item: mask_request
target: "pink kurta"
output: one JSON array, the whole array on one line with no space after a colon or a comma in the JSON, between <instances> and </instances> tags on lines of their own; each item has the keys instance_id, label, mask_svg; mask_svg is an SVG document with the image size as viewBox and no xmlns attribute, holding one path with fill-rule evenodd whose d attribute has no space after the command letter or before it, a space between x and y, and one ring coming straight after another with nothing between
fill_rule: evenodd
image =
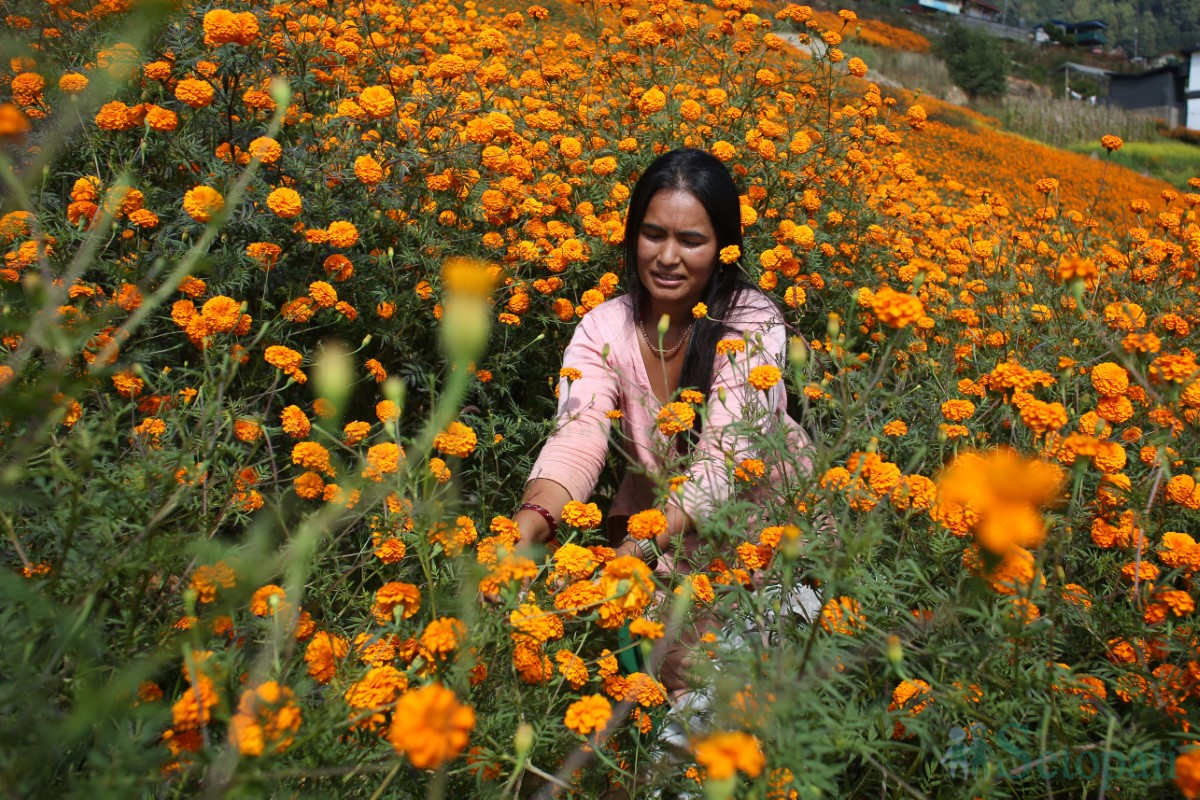
<instances>
[{"instance_id":1,"label":"pink kurta","mask_svg":"<svg viewBox=\"0 0 1200 800\"><path fill-rule=\"evenodd\" d=\"M583 376L574 381L560 380L557 428L543 447L529 478L548 478L562 485L573 499L586 502L593 491L605 461L612 422L609 412L620 410L621 443L631 463L614 499L609 517L629 515L655 506L655 486L680 472L678 464L667 466L676 457L670 439L659 431L656 418L662 404L655 398L646 368L660 368L657 362L648 365L642 357L629 294L601 304L582 317L564 354L563 366L577 369ZM785 368L788 335L776 307L761 293L746 291L727 323L734 330L726 338L746 337L748 347L733 360L722 354L715 356L713 389L705 404L708 416L685 474L688 478L676 495L681 507L698 524L733 493L733 467L748 457L768 460L770 490L784 492L791 472L753 449L750 441L729 423L752 418L760 428L781 425L787 430L790 454L806 455L811 443L799 424L787 416L785 387L782 381L763 393L746 382L750 369L764 364Z\"/></svg>"}]
</instances>

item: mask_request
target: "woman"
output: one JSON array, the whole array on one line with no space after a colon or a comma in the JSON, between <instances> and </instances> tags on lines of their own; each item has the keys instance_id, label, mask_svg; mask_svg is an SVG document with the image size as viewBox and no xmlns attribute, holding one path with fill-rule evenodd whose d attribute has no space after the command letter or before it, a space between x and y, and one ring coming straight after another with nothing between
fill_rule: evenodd
<instances>
[{"instance_id":1,"label":"woman","mask_svg":"<svg viewBox=\"0 0 1200 800\"><path fill-rule=\"evenodd\" d=\"M578 378L561 382L557 429L543 448L531 472L517 520L523 548L545 543L553 537L564 506L569 500L588 501L605 461L611 424L617 415L630 466L614 498L608 519L610 535L615 545L630 514L657 507L667 516L667 530L650 541L625 537L617 546L618 555L643 558L661 574L692 569L687 555L698 550L696 523L707 519L733 492L728 465L756 455L741 423L754 418L759 426L784 425L792 453L805 453L810 444L799 425L788 417L782 381L761 392L747 384L748 371L757 365L782 367L788 341L781 316L771 299L739 277L737 262L726 248L742 249L740 199L731 175L718 158L697 149L678 149L656 158L639 180L631 196L625 231L625 294L593 309L581 320L564 355L564 367L578 370ZM680 646L665 659L659 676L673 699L687 690ZM665 410L686 388L708 415L698 414L688 431L686 409ZM717 352L723 339L746 343L734 358ZM775 466L773 492L787 476L782 464ZM672 491L664 491L682 467L687 478ZM673 552L675 542L682 542L683 553Z\"/></svg>"}]
</instances>

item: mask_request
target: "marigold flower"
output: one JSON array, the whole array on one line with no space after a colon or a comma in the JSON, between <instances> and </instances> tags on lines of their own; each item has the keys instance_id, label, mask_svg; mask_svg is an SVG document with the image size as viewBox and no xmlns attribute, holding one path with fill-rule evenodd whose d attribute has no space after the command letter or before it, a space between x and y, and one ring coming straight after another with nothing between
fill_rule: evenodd
<instances>
[{"instance_id":1,"label":"marigold flower","mask_svg":"<svg viewBox=\"0 0 1200 800\"><path fill-rule=\"evenodd\" d=\"M207 186L197 186L187 192L183 200L183 208L193 220L206 224L214 216L224 208L224 197L216 190Z\"/></svg>"},{"instance_id":2,"label":"marigold flower","mask_svg":"<svg viewBox=\"0 0 1200 800\"><path fill-rule=\"evenodd\" d=\"M359 237L357 228L351 222L338 220L331 223L327 228L328 238L328 243L335 247L346 248L351 247L358 242Z\"/></svg>"},{"instance_id":3,"label":"marigold flower","mask_svg":"<svg viewBox=\"0 0 1200 800\"><path fill-rule=\"evenodd\" d=\"M260 756L266 753L278 754L290 747L301 724L302 717L294 694L291 689L274 681L268 681L255 688L245 690L240 699L237 713L231 718L229 730L230 739L242 755Z\"/></svg>"},{"instance_id":4,"label":"marigold flower","mask_svg":"<svg viewBox=\"0 0 1200 800\"><path fill-rule=\"evenodd\" d=\"M429 660L443 660L457 648L468 632L465 623L453 617L439 617L428 624L419 638L419 642L422 655Z\"/></svg>"},{"instance_id":5,"label":"marigold flower","mask_svg":"<svg viewBox=\"0 0 1200 800\"><path fill-rule=\"evenodd\" d=\"M582 698L569 706L564 717L564 725L569 729L583 736L604 730L610 721L612 714L612 706L608 699L598 693Z\"/></svg>"},{"instance_id":6,"label":"marigold flower","mask_svg":"<svg viewBox=\"0 0 1200 800\"><path fill-rule=\"evenodd\" d=\"M383 168L377 160L369 155L364 155L356 158L353 167L356 177L364 184L370 186L381 182L384 176Z\"/></svg>"},{"instance_id":7,"label":"marigold flower","mask_svg":"<svg viewBox=\"0 0 1200 800\"><path fill-rule=\"evenodd\" d=\"M395 609L400 608L402 619L409 619L419 611L421 603L420 589L412 584L400 582L390 582L385 584L376 591L374 604L371 610L373 616L381 625L393 622Z\"/></svg>"},{"instance_id":8,"label":"marigold flower","mask_svg":"<svg viewBox=\"0 0 1200 800\"><path fill-rule=\"evenodd\" d=\"M1119 150L1123 145L1123 141L1120 137L1113 135L1105 135L1101 137L1101 144L1104 149L1109 152Z\"/></svg>"},{"instance_id":9,"label":"marigold flower","mask_svg":"<svg viewBox=\"0 0 1200 800\"><path fill-rule=\"evenodd\" d=\"M884 286L873 293L871 303L873 311L881 323L889 327L898 329L906 327L921 318L924 314L923 305L919 299L911 295L894 291L888 286Z\"/></svg>"},{"instance_id":10,"label":"marigold flower","mask_svg":"<svg viewBox=\"0 0 1200 800\"><path fill-rule=\"evenodd\" d=\"M267 198L267 206L278 216L285 219L294 218L301 213L303 204L302 199L298 192L288 187L280 187L272 191Z\"/></svg>"},{"instance_id":11,"label":"marigold flower","mask_svg":"<svg viewBox=\"0 0 1200 800\"><path fill-rule=\"evenodd\" d=\"M628 534L634 539L645 540L652 539L666 533L668 529L668 521L664 513L657 509L648 509L629 516L627 527Z\"/></svg>"},{"instance_id":12,"label":"marigold flower","mask_svg":"<svg viewBox=\"0 0 1200 800\"><path fill-rule=\"evenodd\" d=\"M665 436L670 436L686 432L692 428L696 417L695 412L690 404L681 402L672 402L663 407L657 415L657 423L659 431Z\"/></svg>"},{"instance_id":13,"label":"marigold flower","mask_svg":"<svg viewBox=\"0 0 1200 800\"><path fill-rule=\"evenodd\" d=\"M385 442L373 446L368 449L366 460L368 467L362 472L362 477L378 482L382 481L382 476L398 472L400 462L404 459L405 455L404 449L394 442Z\"/></svg>"},{"instance_id":14,"label":"marigold flower","mask_svg":"<svg viewBox=\"0 0 1200 800\"><path fill-rule=\"evenodd\" d=\"M588 530L598 527L601 521L601 513L595 503L586 504L572 500L564 505L561 517L563 522L583 530Z\"/></svg>"},{"instance_id":15,"label":"marigold flower","mask_svg":"<svg viewBox=\"0 0 1200 800\"><path fill-rule=\"evenodd\" d=\"M433 444L434 448L445 455L462 458L468 457L475 449L477 442L477 437L474 431L468 426L456 421L450 423L445 430L435 436Z\"/></svg>"},{"instance_id":16,"label":"marigold flower","mask_svg":"<svg viewBox=\"0 0 1200 800\"><path fill-rule=\"evenodd\" d=\"M345 657L349 651L349 644L345 637L323 631L315 634L306 649L304 659L307 665L308 674L319 683L328 683L334 676L336 672L337 662Z\"/></svg>"},{"instance_id":17,"label":"marigold flower","mask_svg":"<svg viewBox=\"0 0 1200 800\"><path fill-rule=\"evenodd\" d=\"M256 138L249 143L247 149L251 157L265 164L273 164L277 162L282 155L282 149L279 143L274 139L266 136Z\"/></svg>"},{"instance_id":18,"label":"marigold flower","mask_svg":"<svg viewBox=\"0 0 1200 800\"><path fill-rule=\"evenodd\" d=\"M765 391L776 385L783 375L777 366L771 365L761 365L753 368L750 372L748 382L752 387L760 391Z\"/></svg>"},{"instance_id":19,"label":"marigold flower","mask_svg":"<svg viewBox=\"0 0 1200 800\"><path fill-rule=\"evenodd\" d=\"M471 707L459 703L453 692L434 682L417 690L411 690L402 695L397 703L387 737L399 754L406 755L413 766L419 769L436 769L457 756L466 746L475 723L475 713Z\"/></svg>"},{"instance_id":20,"label":"marigold flower","mask_svg":"<svg viewBox=\"0 0 1200 800\"><path fill-rule=\"evenodd\" d=\"M182 102L193 108L202 108L211 104L215 94L213 86L207 81L189 78L180 81L176 86L175 97Z\"/></svg>"},{"instance_id":21,"label":"marigold flower","mask_svg":"<svg viewBox=\"0 0 1200 800\"><path fill-rule=\"evenodd\" d=\"M713 733L692 744L697 764L704 769L706 775L709 780L721 780L731 778L739 771L751 779L757 777L765 767L765 758L757 738L743 731Z\"/></svg>"}]
</instances>

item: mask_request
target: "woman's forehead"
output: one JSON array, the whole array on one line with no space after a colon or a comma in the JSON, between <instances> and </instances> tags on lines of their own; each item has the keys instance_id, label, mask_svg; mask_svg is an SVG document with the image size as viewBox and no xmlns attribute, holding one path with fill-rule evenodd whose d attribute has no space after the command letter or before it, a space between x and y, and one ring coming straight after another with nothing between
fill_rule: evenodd
<instances>
[{"instance_id":1,"label":"woman's forehead","mask_svg":"<svg viewBox=\"0 0 1200 800\"><path fill-rule=\"evenodd\" d=\"M644 221L663 227L681 229L692 229L701 228L711 231L712 225L707 211L699 199L689 192L677 189L659 191L652 197L648 205Z\"/></svg>"}]
</instances>

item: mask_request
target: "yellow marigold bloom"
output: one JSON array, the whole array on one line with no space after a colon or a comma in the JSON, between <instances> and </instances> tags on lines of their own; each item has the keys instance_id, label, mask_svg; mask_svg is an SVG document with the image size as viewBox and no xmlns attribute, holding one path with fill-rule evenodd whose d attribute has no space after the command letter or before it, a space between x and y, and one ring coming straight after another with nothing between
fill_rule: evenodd
<instances>
[{"instance_id":1,"label":"yellow marigold bloom","mask_svg":"<svg viewBox=\"0 0 1200 800\"><path fill-rule=\"evenodd\" d=\"M65 93L70 94L77 94L85 90L89 84L89 80L86 76L79 73L66 73L60 77L58 84L59 89Z\"/></svg>"},{"instance_id":2,"label":"yellow marigold bloom","mask_svg":"<svg viewBox=\"0 0 1200 800\"><path fill-rule=\"evenodd\" d=\"M598 693L582 698L569 706L564 717L564 725L569 729L583 736L604 730L612 717L612 706L608 699Z\"/></svg>"},{"instance_id":3,"label":"yellow marigold bloom","mask_svg":"<svg viewBox=\"0 0 1200 800\"><path fill-rule=\"evenodd\" d=\"M534 604L528 603L521 605L510 614L509 621L515 630L513 634L514 639L524 636L542 643L555 639L561 638L564 632L564 628L561 617L552 612L544 611Z\"/></svg>"},{"instance_id":4,"label":"yellow marigold bloom","mask_svg":"<svg viewBox=\"0 0 1200 800\"><path fill-rule=\"evenodd\" d=\"M211 104L214 97L214 87L207 81L189 78L182 80L176 85L175 96L180 101L193 108L202 108Z\"/></svg>"},{"instance_id":5,"label":"yellow marigold bloom","mask_svg":"<svg viewBox=\"0 0 1200 800\"><path fill-rule=\"evenodd\" d=\"M573 382L582 378L582 372L576 368L570 367L564 367L560 369L559 374L560 378L566 379L570 382Z\"/></svg>"},{"instance_id":6,"label":"yellow marigold bloom","mask_svg":"<svg viewBox=\"0 0 1200 800\"><path fill-rule=\"evenodd\" d=\"M1103 148L1110 152L1118 150L1123 146L1123 141L1120 137L1113 135L1105 135L1101 137L1101 144Z\"/></svg>"},{"instance_id":7,"label":"yellow marigold bloom","mask_svg":"<svg viewBox=\"0 0 1200 800\"><path fill-rule=\"evenodd\" d=\"M561 519L568 524L583 530L588 530L598 527L601 521L601 513L595 503L586 504L572 500L564 505Z\"/></svg>"},{"instance_id":8,"label":"yellow marigold bloom","mask_svg":"<svg viewBox=\"0 0 1200 800\"><path fill-rule=\"evenodd\" d=\"M668 522L664 513L657 509L648 509L631 515L627 524L627 532L632 538L642 540L652 539L666 533L668 529Z\"/></svg>"},{"instance_id":9,"label":"yellow marigold bloom","mask_svg":"<svg viewBox=\"0 0 1200 800\"><path fill-rule=\"evenodd\" d=\"M731 778L739 771L751 779L757 777L765 767L765 757L762 752L760 744L756 737L740 731L713 733L692 744L697 764L704 769L707 780L722 780Z\"/></svg>"},{"instance_id":10,"label":"yellow marigold bloom","mask_svg":"<svg viewBox=\"0 0 1200 800\"><path fill-rule=\"evenodd\" d=\"M402 695L397 703L387 737L398 753L407 756L411 764L418 769L437 769L457 756L467 745L476 720L474 710L469 706L460 704L453 692L437 683L433 683L416 690L411 690Z\"/></svg>"},{"instance_id":11,"label":"yellow marigold bloom","mask_svg":"<svg viewBox=\"0 0 1200 800\"><path fill-rule=\"evenodd\" d=\"M321 445L315 442L300 442L294 445L292 453L292 461L296 465L323 473L332 477L335 474L331 465L329 452Z\"/></svg>"},{"instance_id":12,"label":"yellow marigold bloom","mask_svg":"<svg viewBox=\"0 0 1200 800\"><path fill-rule=\"evenodd\" d=\"M338 661L344 658L349 651L349 643L345 638L338 635L322 631L315 634L306 649L304 659L307 665L308 674L319 683L327 683L334 677Z\"/></svg>"},{"instance_id":13,"label":"yellow marigold bloom","mask_svg":"<svg viewBox=\"0 0 1200 800\"><path fill-rule=\"evenodd\" d=\"M433 442L434 448L445 455L462 458L470 456L473 452L477 444L477 437L474 431L468 426L456 421L450 423L445 430L436 435Z\"/></svg>"},{"instance_id":14,"label":"yellow marigold bloom","mask_svg":"<svg viewBox=\"0 0 1200 800\"><path fill-rule=\"evenodd\" d=\"M420 589L412 584L400 582L390 582L385 584L376 591L374 604L371 610L373 617L381 624L386 624L394 621L394 611L398 608L402 611L402 619L409 619L419 611L421 603Z\"/></svg>"},{"instance_id":15,"label":"yellow marigold bloom","mask_svg":"<svg viewBox=\"0 0 1200 800\"><path fill-rule=\"evenodd\" d=\"M697 303L692 309L692 313L693 317L699 319L705 317L708 312L708 308L706 304L702 303Z\"/></svg>"},{"instance_id":16,"label":"yellow marigold bloom","mask_svg":"<svg viewBox=\"0 0 1200 800\"><path fill-rule=\"evenodd\" d=\"M741 256L741 251L738 245L729 245L721 248L719 255L719 259L722 263L729 264L735 263Z\"/></svg>"},{"instance_id":17,"label":"yellow marigold bloom","mask_svg":"<svg viewBox=\"0 0 1200 800\"><path fill-rule=\"evenodd\" d=\"M302 199L298 192L288 187L280 187L272 191L267 198L267 204L271 211L281 218L288 219L298 216L302 210Z\"/></svg>"},{"instance_id":18,"label":"yellow marigold bloom","mask_svg":"<svg viewBox=\"0 0 1200 800\"><path fill-rule=\"evenodd\" d=\"M205 223L211 220L213 216L224 208L224 198L217 190L206 186L197 186L187 192L183 200L183 207L192 219L198 222Z\"/></svg>"},{"instance_id":19,"label":"yellow marigold bloom","mask_svg":"<svg viewBox=\"0 0 1200 800\"><path fill-rule=\"evenodd\" d=\"M748 381L751 386L760 391L765 391L776 385L780 381L782 374L778 367L771 365L761 365L752 369L749 375Z\"/></svg>"},{"instance_id":20,"label":"yellow marigold bloom","mask_svg":"<svg viewBox=\"0 0 1200 800\"><path fill-rule=\"evenodd\" d=\"M672 402L663 407L657 415L658 430L666 437L685 432L693 427L695 420L695 412L690 404L681 402Z\"/></svg>"},{"instance_id":21,"label":"yellow marigold bloom","mask_svg":"<svg viewBox=\"0 0 1200 800\"><path fill-rule=\"evenodd\" d=\"M378 482L382 480L382 476L397 473L400 463L405 457L404 449L394 442L385 442L369 448L366 459L368 467L362 472L362 477Z\"/></svg>"},{"instance_id":22,"label":"yellow marigold bloom","mask_svg":"<svg viewBox=\"0 0 1200 800\"><path fill-rule=\"evenodd\" d=\"M351 421L345 425L343 429L344 441L349 447L361 443L370 433L371 425L363 421Z\"/></svg>"},{"instance_id":23,"label":"yellow marigold bloom","mask_svg":"<svg viewBox=\"0 0 1200 800\"><path fill-rule=\"evenodd\" d=\"M924 314L924 307L920 300L914 296L908 294L897 292L888 286L884 286L874 293L871 302L872 310L881 323L889 327L898 329L903 328L920 319Z\"/></svg>"},{"instance_id":24,"label":"yellow marigold bloom","mask_svg":"<svg viewBox=\"0 0 1200 800\"><path fill-rule=\"evenodd\" d=\"M857 57L852 57L848 62L847 67L849 72L854 76L860 78L864 77L868 71L868 66L863 60Z\"/></svg>"}]
</instances>

